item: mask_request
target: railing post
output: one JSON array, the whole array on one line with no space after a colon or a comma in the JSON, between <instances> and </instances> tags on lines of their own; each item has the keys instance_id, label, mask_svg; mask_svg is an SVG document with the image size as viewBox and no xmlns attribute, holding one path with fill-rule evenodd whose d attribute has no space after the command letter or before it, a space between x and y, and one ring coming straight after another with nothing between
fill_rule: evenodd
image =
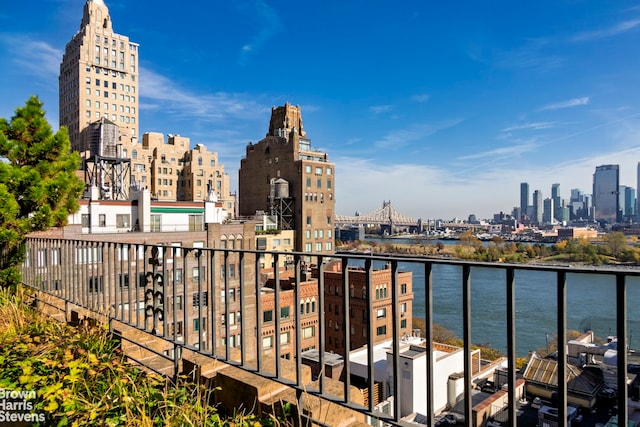
<instances>
[{"instance_id":1,"label":"railing post","mask_svg":"<svg viewBox=\"0 0 640 427\"><path fill-rule=\"evenodd\" d=\"M508 267L506 271L506 292L507 314L507 347L508 369L508 405L509 425L515 426L517 422L516 393L516 345L515 290L515 276L513 267Z\"/></svg>"},{"instance_id":2,"label":"railing post","mask_svg":"<svg viewBox=\"0 0 640 427\"><path fill-rule=\"evenodd\" d=\"M557 271L557 349L558 355L557 359L558 365L557 375L558 407L558 421L560 426L567 426L567 368L566 323L566 271Z\"/></svg>"},{"instance_id":3,"label":"railing post","mask_svg":"<svg viewBox=\"0 0 640 427\"><path fill-rule=\"evenodd\" d=\"M628 399L627 378L627 291L625 279L627 277L622 273L616 273L616 299L617 345L617 379L618 423L619 426L626 426L628 422L628 410L627 403Z\"/></svg>"},{"instance_id":4,"label":"railing post","mask_svg":"<svg viewBox=\"0 0 640 427\"><path fill-rule=\"evenodd\" d=\"M398 292L397 288L398 282L398 262L394 259L391 263L391 279L392 301L392 329L393 369L394 377L393 381L395 397L394 398L394 419L398 421L401 417L401 403L402 397L400 392L401 388L400 359L400 343L398 307Z\"/></svg>"},{"instance_id":5,"label":"railing post","mask_svg":"<svg viewBox=\"0 0 640 427\"><path fill-rule=\"evenodd\" d=\"M472 406L473 408L471 390L472 367L471 348L471 287L470 266L466 263L462 269L462 284L463 290L462 294L463 300L463 320L464 376L464 410L465 422L467 426L471 426Z\"/></svg>"},{"instance_id":6,"label":"railing post","mask_svg":"<svg viewBox=\"0 0 640 427\"><path fill-rule=\"evenodd\" d=\"M434 357L433 334L433 289L432 264L427 262L424 266L425 280L425 334L426 344L427 394L427 426L431 427L435 424L434 391Z\"/></svg>"}]
</instances>

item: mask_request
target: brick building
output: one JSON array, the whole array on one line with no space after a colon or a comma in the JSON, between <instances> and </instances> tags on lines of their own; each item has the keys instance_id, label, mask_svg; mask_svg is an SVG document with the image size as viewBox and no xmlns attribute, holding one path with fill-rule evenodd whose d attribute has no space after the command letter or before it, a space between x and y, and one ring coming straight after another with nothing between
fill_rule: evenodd
<instances>
[{"instance_id":1,"label":"brick building","mask_svg":"<svg viewBox=\"0 0 640 427\"><path fill-rule=\"evenodd\" d=\"M278 217L279 228L295 230L295 250L310 253L332 253L334 249L334 227L335 205L334 191L335 185L335 165L329 161L326 153L312 150L311 142L303 128L300 107L288 104L273 108L268 132L265 138L255 144L249 143L246 149L246 156L242 159L239 174L239 215L244 216L254 215L256 211L265 211Z\"/></svg>"}]
</instances>

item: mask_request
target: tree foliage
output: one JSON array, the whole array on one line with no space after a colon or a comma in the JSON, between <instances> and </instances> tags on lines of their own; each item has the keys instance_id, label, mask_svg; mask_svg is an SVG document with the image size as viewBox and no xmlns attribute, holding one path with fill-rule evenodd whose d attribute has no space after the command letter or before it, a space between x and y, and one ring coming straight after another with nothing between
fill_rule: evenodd
<instances>
[{"instance_id":1,"label":"tree foliage","mask_svg":"<svg viewBox=\"0 0 640 427\"><path fill-rule=\"evenodd\" d=\"M0 284L8 285L16 282L19 278L16 267L22 256L22 244L26 235L32 232L45 230L51 227L65 225L69 214L77 211L79 198L83 190L83 183L75 174L80 164L79 154L71 152L68 134L64 127L54 134L50 125L46 120L42 102L36 97L30 97L23 107L17 108L11 120L0 119L0 275Z\"/></svg>"}]
</instances>

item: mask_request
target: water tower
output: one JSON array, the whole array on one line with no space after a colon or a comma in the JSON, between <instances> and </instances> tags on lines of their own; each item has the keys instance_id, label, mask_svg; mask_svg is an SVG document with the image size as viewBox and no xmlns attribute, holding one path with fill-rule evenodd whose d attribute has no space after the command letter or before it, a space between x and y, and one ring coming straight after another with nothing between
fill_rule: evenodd
<instances>
[{"instance_id":1,"label":"water tower","mask_svg":"<svg viewBox=\"0 0 640 427\"><path fill-rule=\"evenodd\" d=\"M281 230L295 230L294 204L294 200L289 194L289 182L282 178L272 178L270 182L270 191L268 201L270 215L278 217L278 225Z\"/></svg>"},{"instance_id":2,"label":"water tower","mask_svg":"<svg viewBox=\"0 0 640 427\"><path fill-rule=\"evenodd\" d=\"M83 132L88 144L89 152L85 162L85 182L100 189L101 199L110 200L127 200L129 196L129 191L131 184L131 159L123 157L122 146L119 141L119 126L105 118L101 119L88 125Z\"/></svg>"}]
</instances>

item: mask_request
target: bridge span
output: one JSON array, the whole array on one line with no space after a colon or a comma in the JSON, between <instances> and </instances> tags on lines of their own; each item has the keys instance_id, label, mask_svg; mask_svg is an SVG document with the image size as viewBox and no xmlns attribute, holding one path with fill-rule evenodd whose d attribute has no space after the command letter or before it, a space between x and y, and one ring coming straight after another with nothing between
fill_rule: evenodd
<instances>
[{"instance_id":1,"label":"bridge span","mask_svg":"<svg viewBox=\"0 0 640 427\"><path fill-rule=\"evenodd\" d=\"M371 213L363 215L357 213L353 216L341 215L336 215L334 220L337 227L365 225L374 226L379 226L383 229L387 229L391 232L395 229L403 229L414 232L419 232L422 228L422 220L409 217L404 215L399 212L392 206L391 201L383 201L382 207Z\"/></svg>"}]
</instances>

